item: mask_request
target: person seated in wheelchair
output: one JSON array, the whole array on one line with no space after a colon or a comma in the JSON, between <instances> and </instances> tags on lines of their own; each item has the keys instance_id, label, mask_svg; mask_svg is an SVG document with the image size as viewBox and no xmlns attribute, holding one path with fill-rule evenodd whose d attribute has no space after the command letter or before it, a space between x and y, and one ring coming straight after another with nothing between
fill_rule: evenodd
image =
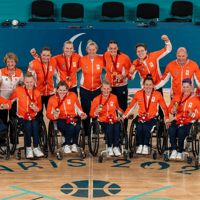
<instances>
[{"instance_id":1,"label":"person seated in wheelchair","mask_svg":"<svg viewBox=\"0 0 200 200\"><path fill-rule=\"evenodd\" d=\"M168 108L169 113L173 114L175 116L169 128L168 133L170 137L170 141L172 149L172 154L171 152L170 160L177 160L181 161L182 159L182 153L183 149L184 141L193 123L200 118L200 102L199 98L192 92L193 85L192 87L192 81L187 78L182 81L182 93L174 96ZM178 137L178 149L177 147L177 136Z\"/></svg>"},{"instance_id":2,"label":"person seated in wheelchair","mask_svg":"<svg viewBox=\"0 0 200 200\"><path fill-rule=\"evenodd\" d=\"M28 73L24 76L24 86L17 87L14 91L10 99L13 103L16 99L17 105L17 119L18 123L23 125L26 136L26 158L33 158L33 156L39 157L43 157L44 155L38 147L39 139L38 137L39 133L39 120L38 113L42 108L41 99L41 95L39 91L34 87L35 83L35 80L32 74ZM33 149L32 151L31 144L31 136L33 136Z\"/></svg>"},{"instance_id":3,"label":"person seated in wheelchair","mask_svg":"<svg viewBox=\"0 0 200 200\"><path fill-rule=\"evenodd\" d=\"M121 117L124 119L128 117L135 108L138 103L139 108L137 117L135 119L137 134L137 139L139 146L136 152L138 154L142 154L146 155L149 153L148 148L151 131L153 126L156 125L158 118L158 111L159 105L160 105L164 112L166 123L169 123L169 116L166 104L163 97L160 92L154 90L154 83L151 74L147 74L146 78L144 80L144 86L142 90L137 91L133 98L131 103L126 110L123 116Z\"/></svg>"},{"instance_id":4,"label":"person seated in wheelchair","mask_svg":"<svg viewBox=\"0 0 200 200\"><path fill-rule=\"evenodd\" d=\"M87 117L86 113L84 113L76 94L73 92L68 91L69 87L65 81L60 81L57 85L56 90L56 94L51 97L50 97L47 108L47 118L51 120L57 120L57 125L60 130L64 133L65 139L65 144L63 147L64 153L72 153L70 152L76 153L77 151L77 143L80 130L81 129L79 116L82 119L86 119ZM70 146L71 138L73 138L72 147L70 150Z\"/></svg>"},{"instance_id":5,"label":"person seated in wheelchair","mask_svg":"<svg viewBox=\"0 0 200 200\"><path fill-rule=\"evenodd\" d=\"M4 99L4 98L0 96L0 110L11 109L12 105L12 102L10 100ZM0 132L7 130L8 128L3 122L1 118L0 120ZM4 137L0 139L0 144L1 144L5 143L5 139ZM6 148L6 146L1 146L2 150L5 150Z\"/></svg>"},{"instance_id":6,"label":"person seated in wheelchair","mask_svg":"<svg viewBox=\"0 0 200 200\"><path fill-rule=\"evenodd\" d=\"M124 112L119 106L117 96L113 94L111 94L111 89L112 91L111 85L108 79L104 79L104 82L102 83L101 90L101 94L98 96L93 100L90 112L90 116L95 119L97 116L101 126L104 127L108 137L108 155L111 156L121 156L121 154L119 150L119 144L120 132L121 124L117 121L121 119L117 117L116 111L116 109L121 116ZM112 146L112 142L113 144L113 149Z\"/></svg>"}]
</instances>

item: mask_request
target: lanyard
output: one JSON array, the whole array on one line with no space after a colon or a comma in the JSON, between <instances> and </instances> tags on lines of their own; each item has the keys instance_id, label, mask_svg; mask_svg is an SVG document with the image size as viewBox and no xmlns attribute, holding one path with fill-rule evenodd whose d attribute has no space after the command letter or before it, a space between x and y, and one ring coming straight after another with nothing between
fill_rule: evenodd
<instances>
[{"instance_id":1,"label":"lanyard","mask_svg":"<svg viewBox=\"0 0 200 200\"><path fill-rule=\"evenodd\" d=\"M147 115L150 107L150 106L153 92L152 91L149 99L148 106L148 108L146 104L145 91L143 91L143 95L145 107L146 113Z\"/></svg>"},{"instance_id":2,"label":"lanyard","mask_svg":"<svg viewBox=\"0 0 200 200\"><path fill-rule=\"evenodd\" d=\"M26 94L30 100L30 101L34 103L35 102L34 97L34 89L33 87L32 97L33 97L32 99L30 95L29 94L27 88L26 90L26 86L24 89L25 89Z\"/></svg>"},{"instance_id":3,"label":"lanyard","mask_svg":"<svg viewBox=\"0 0 200 200\"><path fill-rule=\"evenodd\" d=\"M109 96L106 100L105 103L102 103L102 95L101 93L100 101L100 105L104 106L105 105L108 103L110 97L110 93Z\"/></svg>"},{"instance_id":4,"label":"lanyard","mask_svg":"<svg viewBox=\"0 0 200 200\"><path fill-rule=\"evenodd\" d=\"M41 59L41 63L44 76L44 85L47 85L47 81L49 69L49 63L48 61L47 68L47 72L45 77L45 70L44 69L42 60Z\"/></svg>"},{"instance_id":5,"label":"lanyard","mask_svg":"<svg viewBox=\"0 0 200 200\"><path fill-rule=\"evenodd\" d=\"M71 55L70 66L68 66L68 63L65 56L64 55L65 64L66 68L67 76L70 76L72 65L72 57Z\"/></svg>"},{"instance_id":6,"label":"lanyard","mask_svg":"<svg viewBox=\"0 0 200 200\"><path fill-rule=\"evenodd\" d=\"M192 94L192 93L187 97L186 98L183 102L182 100L184 93L182 93L182 95L178 104L179 107L179 105L183 105L183 103L189 99Z\"/></svg>"},{"instance_id":7,"label":"lanyard","mask_svg":"<svg viewBox=\"0 0 200 200\"><path fill-rule=\"evenodd\" d=\"M117 72L117 68L116 65L117 67L118 57L118 53L116 56L116 61L114 62L112 55L111 58L113 65L114 71Z\"/></svg>"}]
</instances>

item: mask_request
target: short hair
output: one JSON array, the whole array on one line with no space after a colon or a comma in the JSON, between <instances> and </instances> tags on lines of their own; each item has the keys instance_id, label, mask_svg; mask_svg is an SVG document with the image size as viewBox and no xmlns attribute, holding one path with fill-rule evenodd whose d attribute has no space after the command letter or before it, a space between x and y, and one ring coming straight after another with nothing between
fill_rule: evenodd
<instances>
[{"instance_id":1,"label":"short hair","mask_svg":"<svg viewBox=\"0 0 200 200\"><path fill-rule=\"evenodd\" d=\"M58 90L60 86L65 86L68 91L68 87L69 88L67 83L63 80L64 81L61 81L57 84L56 89Z\"/></svg>"},{"instance_id":2,"label":"short hair","mask_svg":"<svg viewBox=\"0 0 200 200\"><path fill-rule=\"evenodd\" d=\"M103 87L103 84L110 85L111 88L111 84L109 80L110 79L105 78L103 81L102 85Z\"/></svg>"},{"instance_id":3,"label":"short hair","mask_svg":"<svg viewBox=\"0 0 200 200\"><path fill-rule=\"evenodd\" d=\"M35 80L34 76L32 76L34 75L30 73L26 73L24 77L24 81L26 77L27 78L31 78L31 77Z\"/></svg>"},{"instance_id":4,"label":"short hair","mask_svg":"<svg viewBox=\"0 0 200 200\"><path fill-rule=\"evenodd\" d=\"M40 52L41 55L43 51L50 51L51 55L52 53L52 52L50 48L46 46L42 48Z\"/></svg>"},{"instance_id":5,"label":"short hair","mask_svg":"<svg viewBox=\"0 0 200 200\"><path fill-rule=\"evenodd\" d=\"M182 85L184 83L190 83L188 84L192 85L192 83L191 79L187 78L186 78L182 81Z\"/></svg>"},{"instance_id":6,"label":"short hair","mask_svg":"<svg viewBox=\"0 0 200 200\"><path fill-rule=\"evenodd\" d=\"M98 46L94 41L90 40L88 40L86 48L86 52L90 45L91 47L92 45L95 46L95 47L98 51Z\"/></svg>"},{"instance_id":7,"label":"short hair","mask_svg":"<svg viewBox=\"0 0 200 200\"><path fill-rule=\"evenodd\" d=\"M144 80L143 84L146 84L144 83L148 80L152 81L153 85L154 83L154 82L152 78L152 74L147 74L145 79Z\"/></svg>"},{"instance_id":8,"label":"short hair","mask_svg":"<svg viewBox=\"0 0 200 200\"><path fill-rule=\"evenodd\" d=\"M63 44L63 48L64 48L66 44L72 44L73 45L73 49L74 47L73 42L69 40L67 41Z\"/></svg>"},{"instance_id":9,"label":"short hair","mask_svg":"<svg viewBox=\"0 0 200 200\"><path fill-rule=\"evenodd\" d=\"M143 43L139 43L135 46L135 50L136 52L138 47L143 47L146 51L147 49L147 48L145 44Z\"/></svg>"},{"instance_id":10,"label":"short hair","mask_svg":"<svg viewBox=\"0 0 200 200\"><path fill-rule=\"evenodd\" d=\"M17 63L18 63L18 59L15 53L7 53L4 58L4 63L7 64L7 60L9 59L13 60Z\"/></svg>"}]
</instances>

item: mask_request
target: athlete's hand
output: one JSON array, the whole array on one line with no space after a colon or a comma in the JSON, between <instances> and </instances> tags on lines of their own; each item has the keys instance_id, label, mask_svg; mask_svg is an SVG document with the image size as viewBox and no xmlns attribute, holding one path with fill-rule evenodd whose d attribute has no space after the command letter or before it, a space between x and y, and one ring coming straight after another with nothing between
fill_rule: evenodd
<instances>
[{"instance_id":1,"label":"athlete's hand","mask_svg":"<svg viewBox=\"0 0 200 200\"><path fill-rule=\"evenodd\" d=\"M190 110L188 110L188 116L191 117L192 115L192 111Z\"/></svg>"},{"instance_id":2,"label":"athlete's hand","mask_svg":"<svg viewBox=\"0 0 200 200\"><path fill-rule=\"evenodd\" d=\"M122 75L118 74L117 76L116 74L116 80L117 78L119 82L121 80L125 77Z\"/></svg>"},{"instance_id":3,"label":"athlete's hand","mask_svg":"<svg viewBox=\"0 0 200 200\"><path fill-rule=\"evenodd\" d=\"M8 104L4 104L3 106L4 108L2 109L8 109L9 107L9 105Z\"/></svg>"},{"instance_id":4,"label":"athlete's hand","mask_svg":"<svg viewBox=\"0 0 200 200\"><path fill-rule=\"evenodd\" d=\"M81 113L80 117L82 118L80 119L84 119L83 120L87 118L87 114L85 113Z\"/></svg>"},{"instance_id":5,"label":"athlete's hand","mask_svg":"<svg viewBox=\"0 0 200 200\"><path fill-rule=\"evenodd\" d=\"M171 127L171 122L169 121L167 122L166 123L166 129L169 129L170 125Z\"/></svg>"},{"instance_id":6,"label":"athlete's hand","mask_svg":"<svg viewBox=\"0 0 200 200\"><path fill-rule=\"evenodd\" d=\"M97 117L98 116L100 111L99 107L97 107L94 113Z\"/></svg>"},{"instance_id":7,"label":"athlete's hand","mask_svg":"<svg viewBox=\"0 0 200 200\"><path fill-rule=\"evenodd\" d=\"M58 119L59 115L57 112L55 113L54 114L54 119Z\"/></svg>"},{"instance_id":8,"label":"athlete's hand","mask_svg":"<svg viewBox=\"0 0 200 200\"><path fill-rule=\"evenodd\" d=\"M32 48L30 52L34 58L36 55L36 51L34 47L33 50Z\"/></svg>"},{"instance_id":9,"label":"athlete's hand","mask_svg":"<svg viewBox=\"0 0 200 200\"><path fill-rule=\"evenodd\" d=\"M169 39L167 35L162 35L161 39L165 41L168 41Z\"/></svg>"},{"instance_id":10,"label":"athlete's hand","mask_svg":"<svg viewBox=\"0 0 200 200\"><path fill-rule=\"evenodd\" d=\"M176 108L178 107L174 106L173 107L171 111L173 115L174 114L176 113Z\"/></svg>"},{"instance_id":11,"label":"athlete's hand","mask_svg":"<svg viewBox=\"0 0 200 200\"><path fill-rule=\"evenodd\" d=\"M32 110L37 113L38 111L39 113L39 108L36 106L31 107Z\"/></svg>"},{"instance_id":12,"label":"athlete's hand","mask_svg":"<svg viewBox=\"0 0 200 200\"><path fill-rule=\"evenodd\" d=\"M120 120L123 122L124 122L124 118L122 117L117 117L117 121L121 121Z\"/></svg>"}]
</instances>

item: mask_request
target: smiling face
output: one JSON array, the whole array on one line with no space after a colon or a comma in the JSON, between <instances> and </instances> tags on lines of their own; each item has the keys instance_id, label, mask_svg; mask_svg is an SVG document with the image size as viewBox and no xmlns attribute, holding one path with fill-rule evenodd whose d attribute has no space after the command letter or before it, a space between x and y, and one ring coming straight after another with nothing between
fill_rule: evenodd
<instances>
[{"instance_id":1,"label":"smiling face","mask_svg":"<svg viewBox=\"0 0 200 200\"><path fill-rule=\"evenodd\" d=\"M65 44L64 48L63 46L64 55L67 57L71 57L74 50L73 44Z\"/></svg>"},{"instance_id":2,"label":"smiling face","mask_svg":"<svg viewBox=\"0 0 200 200\"><path fill-rule=\"evenodd\" d=\"M15 68L16 62L12 59L7 59L6 65L7 65L8 70L13 70Z\"/></svg>"},{"instance_id":3,"label":"smiling face","mask_svg":"<svg viewBox=\"0 0 200 200\"><path fill-rule=\"evenodd\" d=\"M60 86L57 90L58 95L62 100L64 98L68 91L68 89L64 86Z\"/></svg>"},{"instance_id":4,"label":"smiling face","mask_svg":"<svg viewBox=\"0 0 200 200\"><path fill-rule=\"evenodd\" d=\"M184 66L186 64L188 55L186 51L187 50L179 49L177 52L176 57L177 55L177 61L179 65Z\"/></svg>"},{"instance_id":5,"label":"smiling face","mask_svg":"<svg viewBox=\"0 0 200 200\"><path fill-rule=\"evenodd\" d=\"M93 45L89 45L87 48L88 56L90 59L94 59L96 56L97 48Z\"/></svg>"},{"instance_id":6,"label":"smiling face","mask_svg":"<svg viewBox=\"0 0 200 200\"><path fill-rule=\"evenodd\" d=\"M192 85L191 85L187 82L186 82L182 84L182 88L184 95L185 96L189 96L191 94L192 90Z\"/></svg>"},{"instance_id":7,"label":"smiling face","mask_svg":"<svg viewBox=\"0 0 200 200\"><path fill-rule=\"evenodd\" d=\"M117 44L111 43L110 45L109 43L108 50L110 52L111 56L116 56L117 54L118 47Z\"/></svg>"},{"instance_id":8,"label":"smiling face","mask_svg":"<svg viewBox=\"0 0 200 200\"><path fill-rule=\"evenodd\" d=\"M51 56L51 52L46 50L44 50L43 52L42 50L41 56L42 62L46 64L50 61Z\"/></svg>"},{"instance_id":9,"label":"smiling face","mask_svg":"<svg viewBox=\"0 0 200 200\"><path fill-rule=\"evenodd\" d=\"M144 59L147 55L147 50L145 50L145 48L141 46L139 46L138 48L137 46L136 53L137 55L140 60L144 60Z\"/></svg>"},{"instance_id":10,"label":"smiling face","mask_svg":"<svg viewBox=\"0 0 200 200\"><path fill-rule=\"evenodd\" d=\"M33 89L35 82L35 81L33 77L25 77L24 81L26 89L29 90Z\"/></svg>"},{"instance_id":11,"label":"smiling face","mask_svg":"<svg viewBox=\"0 0 200 200\"><path fill-rule=\"evenodd\" d=\"M103 96L107 98L109 95L112 89L111 88L110 84L104 84L106 83L102 84L101 91Z\"/></svg>"},{"instance_id":12,"label":"smiling face","mask_svg":"<svg viewBox=\"0 0 200 200\"><path fill-rule=\"evenodd\" d=\"M153 80L146 80L144 84L144 90L146 94L149 94L153 91L154 85L152 81Z\"/></svg>"}]
</instances>

